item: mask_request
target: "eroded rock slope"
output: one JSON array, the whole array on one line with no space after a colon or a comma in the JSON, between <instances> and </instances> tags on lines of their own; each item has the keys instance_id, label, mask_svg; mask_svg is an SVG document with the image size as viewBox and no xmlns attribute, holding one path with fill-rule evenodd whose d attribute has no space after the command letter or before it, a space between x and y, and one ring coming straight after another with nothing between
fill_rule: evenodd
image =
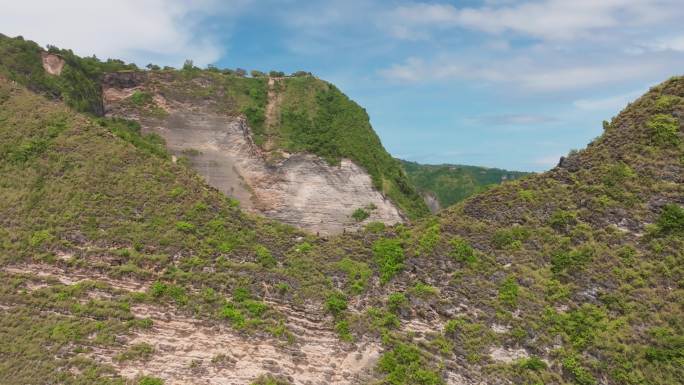
<instances>
[{"instance_id":1,"label":"eroded rock slope","mask_svg":"<svg viewBox=\"0 0 684 385\"><path fill-rule=\"evenodd\" d=\"M255 144L249 126L244 118L219 112L221 108L210 101L182 101L172 95L160 93L158 87L143 73L109 74L105 81L104 100L107 115L139 120L144 133L155 133L163 137L170 151L178 157L184 156L209 184L239 201L243 208L313 232L324 234L340 233L347 229L354 229L370 221L379 221L389 224L403 222L403 215L392 202L374 188L370 175L350 159L342 159L336 166L315 155L305 153L267 152ZM359 208L369 214L365 220L354 219L352 215ZM275 115L273 104L277 102L274 95L267 109L269 116ZM133 108L142 98L146 108ZM197 83L199 87L209 87L210 84Z\"/></svg>"}]
</instances>

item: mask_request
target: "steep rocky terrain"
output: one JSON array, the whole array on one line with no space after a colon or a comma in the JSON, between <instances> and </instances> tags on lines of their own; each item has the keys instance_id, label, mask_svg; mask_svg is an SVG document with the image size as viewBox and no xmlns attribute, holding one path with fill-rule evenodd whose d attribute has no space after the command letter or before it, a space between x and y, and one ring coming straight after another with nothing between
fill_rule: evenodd
<instances>
[{"instance_id":1,"label":"steep rocky terrain","mask_svg":"<svg viewBox=\"0 0 684 385\"><path fill-rule=\"evenodd\" d=\"M387 224L403 222L402 214L392 202L375 188L370 175L350 159L340 159L337 165L313 154L297 153L291 154L277 149L270 138L263 147L254 143L252 131L245 119L225 112L227 101L217 101L210 97L199 99L193 95L199 92L222 94L230 91L223 90L211 91L207 89L217 87L224 75L209 74L193 76L191 82L183 82L176 73L169 72L163 73L126 72L107 75L103 82L106 115L134 119L140 123L144 133L155 133L163 138L174 156L187 158L191 166L204 176L209 184L239 201L242 208L321 234L341 233L346 229L355 229L370 221L380 221ZM271 96L265 108L272 120L279 112L275 106L277 96ZM352 217L356 210L366 210L367 218L356 219ZM281 79L277 82L296 81L300 79ZM250 82L257 79L242 79ZM271 89L275 80L271 78Z\"/></svg>"},{"instance_id":2,"label":"steep rocky terrain","mask_svg":"<svg viewBox=\"0 0 684 385\"><path fill-rule=\"evenodd\" d=\"M402 161L402 165L407 173L408 178L425 199L426 203L433 213L463 200L472 195L482 192L495 185L520 178L530 174L526 172L511 171L493 168L446 164L437 165L423 164L407 161Z\"/></svg>"},{"instance_id":3,"label":"steep rocky terrain","mask_svg":"<svg viewBox=\"0 0 684 385\"><path fill-rule=\"evenodd\" d=\"M63 101L76 110L99 116L107 115L133 119L142 125L143 134L155 133L168 144L175 158L181 156L214 186L238 200L245 209L278 219L310 231L325 234L338 233L376 221L392 224L428 215L429 210L408 180L400 164L387 153L370 125L366 112L332 85L304 72L288 76L275 72L272 77L256 72L250 78L238 71L213 69L201 70L188 62L180 71L169 68L139 71L135 65L111 59L104 62L94 57L80 58L68 50L51 47L46 51L31 41L0 35L0 73L32 90Z\"/></svg>"},{"instance_id":4,"label":"steep rocky terrain","mask_svg":"<svg viewBox=\"0 0 684 385\"><path fill-rule=\"evenodd\" d=\"M13 71L15 81L0 78L0 384L54 383L73 384L421 384L681 384L684 371L684 77L673 78L649 91L604 126L606 132L582 151L570 153L554 170L491 188L413 225L370 223L361 231L324 238L242 211L233 200L211 186L184 161L175 160L156 135L143 135L135 122L90 116L73 111L79 99L62 96L63 103L30 91ZM263 130L262 140L281 146ZM29 72L22 72L29 79L45 76ZM34 87L44 96L46 88Z\"/></svg>"}]
</instances>

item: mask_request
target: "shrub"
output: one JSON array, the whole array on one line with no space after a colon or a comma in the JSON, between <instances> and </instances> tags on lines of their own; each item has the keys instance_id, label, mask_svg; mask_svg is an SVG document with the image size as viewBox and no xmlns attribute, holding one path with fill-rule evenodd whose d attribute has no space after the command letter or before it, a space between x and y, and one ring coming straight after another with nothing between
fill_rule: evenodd
<instances>
[{"instance_id":1,"label":"shrub","mask_svg":"<svg viewBox=\"0 0 684 385\"><path fill-rule=\"evenodd\" d=\"M154 347L146 343L139 343L132 346L125 351L120 353L115 357L116 361L123 362L121 361L140 360L149 360L154 352Z\"/></svg>"},{"instance_id":2,"label":"shrub","mask_svg":"<svg viewBox=\"0 0 684 385\"><path fill-rule=\"evenodd\" d=\"M439 223L435 223L427 228L423 233L419 241L419 252L424 254L428 254L432 252L436 246L439 241L441 233Z\"/></svg>"},{"instance_id":3,"label":"shrub","mask_svg":"<svg viewBox=\"0 0 684 385\"><path fill-rule=\"evenodd\" d=\"M345 257L335 265L336 267L346 273L351 292L354 294L361 294L365 289L369 279L372 274L372 271L365 262L355 261L348 257Z\"/></svg>"},{"instance_id":4,"label":"shrub","mask_svg":"<svg viewBox=\"0 0 684 385\"><path fill-rule=\"evenodd\" d=\"M524 189L518 191L518 196L524 201L529 203L537 201L536 200L536 195L535 191L531 190L524 190Z\"/></svg>"},{"instance_id":5,"label":"shrub","mask_svg":"<svg viewBox=\"0 0 684 385\"><path fill-rule=\"evenodd\" d=\"M401 292L391 293L388 297L387 304L388 309L392 312L397 313L399 312L408 305L408 301L405 295Z\"/></svg>"},{"instance_id":6,"label":"shrub","mask_svg":"<svg viewBox=\"0 0 684 385\"><path fill-rule=\"evenodd\" d=\"M325 304L325 309L334 316L336 317L340 314L347 309L347 299L343 292L332 292L327 298Z\"/></svg>"},{"instance_id":7,"label":"shrub","mask_svg":"<svg viewBox=\"0 0 684 385\"><path fill-rule=\"evenodd\" d=\"M287 380L279 377L275 377L269 374L270 375L262 375L252 382L251 385L292 385Z\"/></svg>"},{"instance_id":8,"label":"shrub","mask_svg":"<svg viewBox=\"0 0 684 385\"><path fill-rule=\"evenodd\" d=\"M33 233L30 238L29 241L30 246L35 247L41 246L42 245L53 238L49 231L47 230L41 230Z\"/></svg>"},{"instance_id":9,"label":"shrub","mask_svg":"<svg viewBox=\"0 0 684 385\"><path fill-rule=\"evenodd\" d=\"M233 290L232 297L235 302L242 302L247 300L251 298L250 290L244 287L238 287Z\"/></svg>"},{"instance_id":10,"label":"shrub","mask_svg":"<svg viewBox=\"0 0 684 385\"><path fill-rule=\"evenodd\" d=\"M576 384L581 385L596 385L597 381L590 372L583 367L582 366L576 357L572 356L564 359L562 363L563 369L570 374Z\"/></svg>"},{"instance_id":11,"label":"shrub","mask_svg":"<svg viewBox=\"0 0 684 385\"><path fill-rule=\"evenodd\" d=\"M369 307L366 312L366 313L370 320L372 325L375 329L379 329L383 332L389 329L397 329L400 325L400 321L396 315L392 313L379 308L373 307Z\"/></svg>"},{"instance_id":12,"label":"shrub","mask_svg":"<svg viewBox=\"0 0 684 385\"><path fill-rule=\"evenodd\" d=\"M139 379L138 384L139 385L164 385L164 381L161 379L153 377L144 376Z\"/></svg>"},{"instance_id":13,"label":"shrub","mask_svg":"<svg viewBox=\"0 0 684 385\"><path fill-rule=\"evenodd\" d=\"M579 349L583 349L593 344L599 333L607 329L607 316L604 310L594 305L588 304L584 304L582 307L564 314L560 314L554 317L550 320L554 327L563 332L575 348Z\"/></svg>"},{"instance_id":14,"label":"shrub","mask_svg":"<svg viewBox=\"0 0 684 385\"><path fill-rule=\"evenodd\" d=\"M654 328L649 331L655 340L652 345L645 349L645 355L646 359L652 362L659 362L663 363L672 362L684 362L684 335L677 335L667 328Z\"/></svg>"},{"instance_id":15,"label":"shrub","mask_svg":"<svg viewBox=\"0 0 684 385\"><path fill-rule=\"evenodd\" d=\"M380 278L382 284L386 283L404 268L404 250L399 240L383 238L375 242L372 247L375 261L379 268L380 272Z\"/></svg>"},{"instance_id":16,"label":"shrub","mask_svg":"<svg viewBox=\"0 0 684 385\"><path fill-rule=\"evenodd\" d=\"M346 320L339 320L335 325L335 330L341 340L349 342L353 341L353 337L350 330L350 326L348 321Z\"/></svg>"},{"instance_id":17,"label":"shrub","mask_svg":"<svg viewBox=\"0 0 684 385\"><path fill-rule=\"evenodd\" d=\"M504 280L500 287L499 286L498 296L501 302L511 307L516 307L517 303L519 287L515 278L511 276Z\"/></svg>"},{"instance_id":18,"label":"shrub","mask_svg":"<svg viewBox=\"0 0 684 385\"><path fill-rule=\"evenodd\" d=\"M149 104L153 101L152 97L149 93L141 91L136 90L130 97L130 101L135 105L137 106L141 106Z\"/></svg>"},{"instance_id":19,"label":"shrub","mask_svg":"<svg viewBox=\"0 0 684 385\"><path fill-rule=\"evenodd\" d=\"M673 95L662 95L656 100L655 105L656 109L660 112L667 112L682 101L681 97Z\"/></svg>"},{"instance_id":20,"label":"shrub","mask_svg":"<svg viewBox=\"0 0 684 385\"><path fill-rule=\"evenodd\" d=\"M553 228L559 231L567 231L570 226L574 225L577 221L577 213L563 210L558 210L552 214L549 220L549 225Z\"/></svg>"},{"instance_id":21,"label":"shrub","mask_svg":"<svg viewBox=\"0 0 684 385\"><path fill-rule=\"evenodd\" d=\"M478 260L476 252L474 248L468 244L468 242L462 238L456 237L449 242L452 248L450 255L457 261L471 265L475 264Z\"/></svg>"},{"instance_id":22,"label":"shrub","mask_svg":"<svg viewBox=\"0 0 684 385\"><path fill-rule=\"evenodd\" d=\"M258 263L262 266L268 268L274 267L277 265L277 261L272 255L270 251L265 247L261 245L255 245L255 251L257 258Z\"/></svg>"},{"instance_id":23,"label":"shrub","mask_svg":"<svg viewBox=\"0 0 684 385\"><path fill-rule=\"evenodd\" d=\"M624 182L636 176L635 171L625 163L620 162L610 166L606 171L603 177L603 182L606 186L610 187L623 188Z\"/></svg>"},{"instance_id":24,"label":"shrub","mask_svg":"<svg viewBox=\"0 0 684 385\"><path fill-rule=\"evenodd\" d=\"M357 208L351 215L351 216L355 221L360 222L361 222L366 219L369 218L370 214L369 212L362 208Z\"/></svg>"},{"instance_id":25,"label":"shrub","mask_svg":"<svg viewBox=\"0 0 684 385\"><path fill-rule=\"evenodd\" d=\"M497 230L494 235L492 241L495 247L500 249L505 248L514 249L518 249L522 246L522 242L529 238L529 230L519 226L515 226L508 229Z\"/></svg>"},{"instance_id":26,"label":"shrub","mask_svg":"<svg viewBox=\"0 0 684 385\"><path fill-rule=\"evenodd\" d=\"M684 234L684 208L676 204L666 204L663 208L659 217L656 222L659 234Z\"/></svg>"},{"instance_id":27,"label":"shrub","mask_svg":"<svg viewBox=\"0 0 684 385\"><path fill-rule=\"evenodd\" d=\"M233 304L227 304L221 309L220 316L230 321L233 326L239 329L245 326L246 321L245 317L240 310L235 308Z\"/></svg>"},{"instance_id":28,"label":"shrub","mask_svg":"<svg viewBox=\"0 0 684 385\"><path fill-rule=\"evenodd\" d=\"M396 346L382 355L378 362L378 368L380 372L386 374L384 383L395 385L411 384L426 385L433 385L444 384L439 374L428 367L426 360L422 356L418 348L412 345L401 343Z\"/></svg>"},{"instance_id":29,"label":"shrub","mask_svg":"<svg viewBox=\"0 0 684 385\"><path fill-rule=\"evenodd\" d=\"M245 300L242 304L247 311L254 317L259 317L263 315L269 307L263 302L254 300Z\"/></svg>"},{"instance_id":30,"label":"shrub","mask_svg":"<svg viewBox=\"0 0 684 385\"><path fill-rule=\"evenodd\" d=\"M679 123L676 117L666 114L655 114L646 124L651 131L652 139L655 144L663 146L668 145L675 145L679 143L679 138L678 134L679 130Z\"/></svg>"},{"instance_id":31,"label":"shrub","mask_svg":"<svg viewBox=\"0 0 684 385\"><path fill-rule=\"evenodd\" d=\"M153 297L158 298L162 296L166 293L167 287L167 285L161 282L157 281L150 286L150 293Z\"/></svg>"},{"instance_id":32,"label":"shrub","mask_svg":"<svg viewBox=\"0 0 684 385\"><path fill-rule=\"evenodd\" d=\"M554 253L551 258L551 271L555 274L577 270L584 268L588 262L592 260L594 252L593 247L585 246L578 249L569 250L561 250Z\"/></svg>"},{"instance_id":33,"label":"shrub","mask_svg":"<svg viewBox=\"0 0 684 385\"><path fill-rule=\"evenodd\" d=\"M384 231L386 225L382 222L376 221L372 221L374 222L369 222L365 227L366 231L373 233L378 233Z\"/></svg>"},{"instance_id":34,"label":"shrub","mask_svg":"<svg viewBox=\"0 0 684 385\"><path fill-rule=\"evenodd\" d=\"M440 291L434 287L421 282L419 282L414 285L414 287L410 289L411 293L412 294L418 297L427 297L437 295Z\"/></svg>"},{"instance_id":35,"label":"shrub","mask_svg":"<svg viewBox=\"0 0 684 385\"><path fill-rule=\"evenodd\" d=\"M176 222L175 226L178 231L181 231L187 233L193 232L195 229L195 225L191 223L184 221L179 221L177 222Z\"/></svg>"},{"instance_id":36,"label":"shrub","mask_svg":"<svg viewBox=\"0 0 684 385\"><path fill-rule=\"evenodd\" d=\"M519 365L521 368L530 370L537 371L547 368L547 364L542 360L539 358L535 356L526 359L520 360Z\"/></svg>"}]
</instances>

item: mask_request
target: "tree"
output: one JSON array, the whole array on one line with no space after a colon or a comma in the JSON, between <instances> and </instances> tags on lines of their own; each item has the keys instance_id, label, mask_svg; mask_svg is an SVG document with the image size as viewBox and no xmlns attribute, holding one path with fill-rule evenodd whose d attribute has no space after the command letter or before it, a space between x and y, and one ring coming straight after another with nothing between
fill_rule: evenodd
<instances>
[{"instance_id":1,"label":"tree","mask_svg":"<svg viewBox=\"0 0 684 385\"><path fill-rule=\"evenodd\" d=\"M189 59L186 59L183 65L182 70L186 71L190 71L195 69L196 68L194 65L193 60Z\"/></svg>"}]
</instances>

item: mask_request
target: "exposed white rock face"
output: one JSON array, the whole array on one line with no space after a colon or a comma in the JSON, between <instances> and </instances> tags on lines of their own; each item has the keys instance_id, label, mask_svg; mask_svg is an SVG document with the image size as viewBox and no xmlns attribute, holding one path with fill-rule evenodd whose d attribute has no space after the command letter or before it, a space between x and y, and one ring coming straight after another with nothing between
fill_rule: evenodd
<instances>
[{"instance_id":1,"label":"exposed white rock face","mask_svg":"<svg viewBox=\"0 0 684 385\"><path fill-rule=\"evenodd\" d=\"M368 383L372 378L373 371L381 352L380 344L368 342L351 345L340 342L338 336L324 325L322 320L308 320L304 314L295 313L289 317L288 326L298 334L294 344L261 337L243 335L223 326L213 326L176 314L170 314L148 306L137 306L132 309L137 316L152 319L154 324L150 329L137 332L126 343L127 347L142 343L154 346L155 352L149 361L131 361L119 362L112 359L119 352L111 349L95 349L91 355L95 360L112 365L121 375L130 379L144 375L150 375L164 379L167 383L197 385L249 384L262 374L276 374L285 378L294 385L343 385Z\"/></svg>"},{"instance_id":2,"label":"exposed white rock face","mask_svg":"<svg viewBox=\"0 0 684 385\"><path fill-rule=\"evenodd\" d=\"M268 162L260 147L254 144L250 130L243 118L223 115L198 106L189 106L163 100L157 95L154 102L169 113L163 118L128 116L115 105L133 94L133 89L104 89L105 103L108 114L139 119L144 133L155 132L164 138L170 151L177 156L186 156L192 165L210 184L226 194L239 200L242 208L267 216L312 232L323 234L333 234L354 229L370 221L379 221L390 224L404 221L402 215L392 202L374 188L369 174L349 159L342 159L339 165L332 165L319 157L311 154L284 154L278 162ZM371 216L359 224L350 216L357 208L372 207L368 212Z\"/></svg>"},{"instance_id":3,"label":"exposed white rock face","mask_svg":"<svg viewBox=\"0 0 684 385\"><path fill-rule=\"evenodd\" d=\"M65 64L64 59L57 55L44 52L41 55L43 68L49 74L58 76L60 75Z\"/></svg>"},{"instance_id":4,"label":"exposed white rock face","mask_svg":"<svg viewBox=\"0 0 684 385\"><path fill-rule=\"evenodd\" d=\"M528 352L524 349L520 348L516 349L514 348L498 347L494 347L490 349L489 353L492 360L499 362L510 363L520 359L528 358L529 356Z\"/></svg>"}]
</instances>

